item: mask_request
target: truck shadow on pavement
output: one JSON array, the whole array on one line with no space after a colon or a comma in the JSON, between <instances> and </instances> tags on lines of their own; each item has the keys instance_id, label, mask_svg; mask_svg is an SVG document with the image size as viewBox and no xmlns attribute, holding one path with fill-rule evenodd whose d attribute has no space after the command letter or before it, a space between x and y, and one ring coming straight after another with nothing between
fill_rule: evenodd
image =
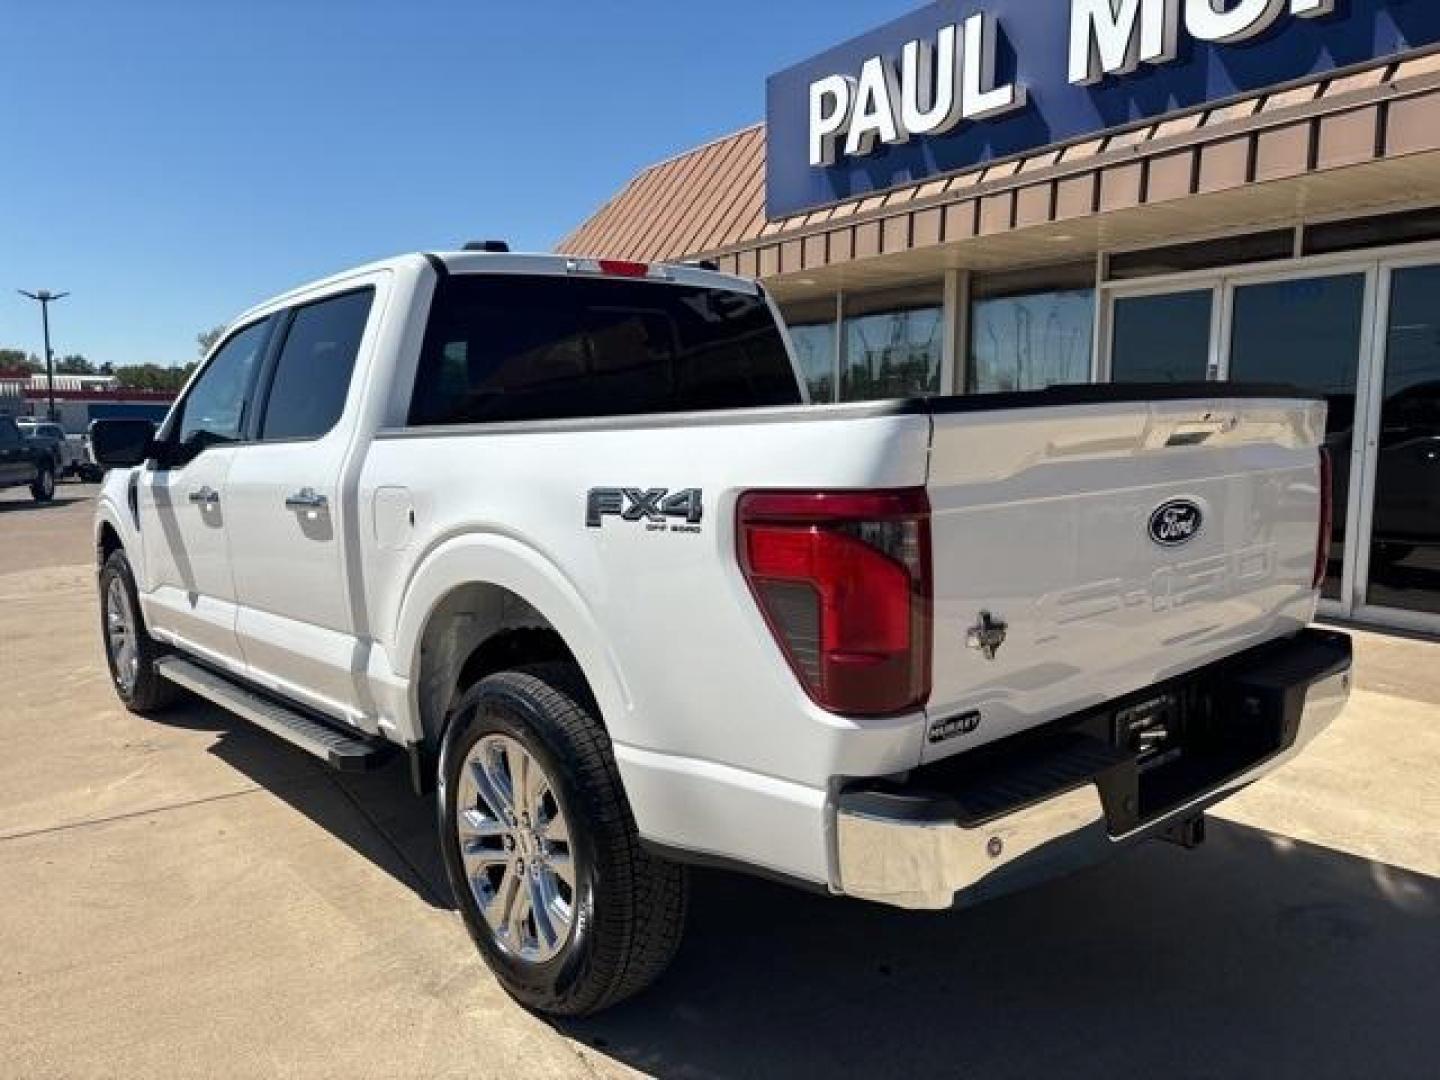
<instances>
[{"instance_id":1,"label":"truck shadow on pavement","mask_svg":"<svg viewBox=\"0 0 1440 1080\"><path fill-rule=\"evenodd\" d=\"M67 497L58 495L46 503L35 502L26 491L23 498L0 498L0 513L6 514L32 512L41 512L57 510L76 503L89 501L87 497L81 496Z\"/></svg>"},{"instance_id":2,"label":"truck shadow on pavement","mask_svg":"<svg viewBox=\"0 0 1440 1080\"><path fill-rule=\"evenodd\" d=\"M1062 881L958 913L912 913L806 893L754 878L696 870L686 940L672 968L652 990L598 1017L555 1025L595 1053L663 1077L808 1076L1265 1076L1432 1076L1440 1053L1435 1004L1440 986L1440 880L1213 818L1207 845L1193 853L1154 842ZM436 907L451 908L435 838L432 802L413 795L401 760L369 775L341 776L218 709L197 702L166 716L168 723L218 732L213 752ZM471 948L457 919L455 948Z\"/></svg>"},{"instance_id":3,"label":"truck shadow on pavement","mask_svg":"<svg viewBox=\"0 0 1440 1080\"><path fill-rule=\"evenodd\" d=\"M372 773L340 774L243 719L199 699L190 698L157 719L168 726L215 733L217 738L209 751L257 785L294 808L415 893L426 905L447 910L453 909L438 847L432 799L417 797L411 787L405 761L399 754Z\"/></svg>"},{"instance_id":4,"label":"truck shadow on pavement","mask_svg":"<svg viewBox=\"0 0 1440 1080\"><path fill-rule=\"evenodd\" d=\"M1226 822L1213 821L1207 846L1193 853L1154 843L1064 881L957 913L911 913L805 894L763 881L710 873L696 875L687 941L669 974L653 990L607 1014L562 1026L574 1038L637 1069L667 1077L852 1076L954 1077L1433 1076L1440 1050L1435 1004L1440 986L1440 881Z\"/></svg>"}]
</instances>

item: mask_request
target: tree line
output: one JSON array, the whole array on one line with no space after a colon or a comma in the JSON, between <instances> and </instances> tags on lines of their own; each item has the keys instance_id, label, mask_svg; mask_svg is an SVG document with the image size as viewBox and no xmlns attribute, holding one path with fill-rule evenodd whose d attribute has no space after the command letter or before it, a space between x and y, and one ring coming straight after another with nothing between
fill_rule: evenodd
<instances>
[{"instance_id":1,"label":"tree line","mask_svg":"<svg viewBox=\"0 0 1440 1080\"><path fill-rule=\"evenodd\" d=\"M96 364L80 353L55 357L55 371L57 375L99 375L114 376L118 387L125 389L178 392L199 363L198 359L185 364L172 366L153 363L126 365ZM20 349L0 348L0 372L15 372L45 373L45 364L41 357ZM199 357L203 358L220 338L224 327L215 327L196 336Z\"/></svg>"}]
</instances>

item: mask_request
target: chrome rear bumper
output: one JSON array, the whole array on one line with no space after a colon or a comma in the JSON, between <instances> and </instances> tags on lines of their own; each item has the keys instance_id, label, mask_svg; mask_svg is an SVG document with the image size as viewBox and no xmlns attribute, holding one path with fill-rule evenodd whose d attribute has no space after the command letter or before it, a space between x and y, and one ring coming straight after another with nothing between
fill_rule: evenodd
<instances>
[{"instance_id":1,"label":"chrome rear bumper","mask_svg":"<svg viewBox=\"0 0 1440 1080\"><path fill-rule=\"evenodd\" d=\"M863 785L843 791L835 811L840 891L847 895L910 909L945 909L1017 889L1102 860L1122 847L1162 833L1201 814L1207 808L1288 762L1336 718L1348 699L1351 686L1351 646L1346 636L1312 629L1278 650L1268 650L1262 661L1273 708L1294 714L1274 717L1281 733L1279 748L1229 776L1190 792L1163 810L1134 823L1108 806L1099 777L1085 778L1003 814L976 821L958 821L953 800L908 792L881 792Z\"/></svg>"}]
</instances>

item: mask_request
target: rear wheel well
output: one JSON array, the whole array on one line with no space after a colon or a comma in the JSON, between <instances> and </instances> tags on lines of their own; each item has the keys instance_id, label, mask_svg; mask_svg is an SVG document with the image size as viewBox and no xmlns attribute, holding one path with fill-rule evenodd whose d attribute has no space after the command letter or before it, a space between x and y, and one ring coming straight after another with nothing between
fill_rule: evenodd
<instances>
[{"instance_id":1,"label":"rear wheel well","mask_svg":"<svg viewBox=\"0 0 1440 1080\"><path fill-rule=\"evenodd\" d=\"M566 662L580 670L573 653L555 627L522 597L500 586L473 582L453 590L433 611L422 635L418 694L424 753L435 756L454 707L464 693L483 678L498 672L547 662ZM583 689L593 705L593 697L587 684Z\"/></svg>"},{"instance_id":2,"label":"rear wheel well","mask_svg":"<svg viewBox=\"0 0 1440 1080\"><path fill-rule=\"evenodd\" d=\"M482 679L497 672L546 662L559 661L573 662L574 658L556 631L550 627L528 627L500 632L485 641L473 651L462 666L456 680L455 693L456 697Z\"/></svg>"}]
</instances>

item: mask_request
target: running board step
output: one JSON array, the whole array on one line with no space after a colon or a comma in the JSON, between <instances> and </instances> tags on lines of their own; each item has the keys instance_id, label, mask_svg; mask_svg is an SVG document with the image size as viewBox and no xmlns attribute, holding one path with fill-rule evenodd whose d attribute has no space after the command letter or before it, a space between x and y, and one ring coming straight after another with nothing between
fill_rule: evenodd
<instances>
[{"instance_id":1,"label":"running board step","mask_svg":"<svg viewBox=\"0 0 1440 1080\"><path fill-rule=\"evenodd\" d=\"M168 656L155 660L156 671L164 678L238 715L325 762L332 768L348 772L368 770L380 764L389 754L388 744L370 740L310 716L261 693L250 689L219 673L181 657Z\"/></svg>"}]
</instances>

